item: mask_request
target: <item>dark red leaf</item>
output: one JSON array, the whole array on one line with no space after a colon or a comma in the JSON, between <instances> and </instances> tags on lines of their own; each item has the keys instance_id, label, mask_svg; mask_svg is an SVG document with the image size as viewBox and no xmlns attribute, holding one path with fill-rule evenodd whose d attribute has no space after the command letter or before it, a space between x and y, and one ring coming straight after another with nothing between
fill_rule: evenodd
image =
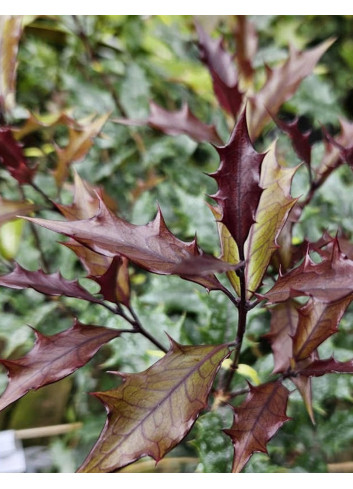
<instances>
[{"instance_id":1,"label":"dark red leaf","mask_svg":"<svg viewBox=\"0 0 353 489\"><path fill-rule=\"evenodd\" d=\"M161 131L167 134L174 135L184 134L199 142L207 141L216 144L222 144L222 140L213 125L208 125L200 121L190 110L186 102L179 111L170 112L164 109L152 101L150 104L150 114L148 118L148 124L152 127Z\"/></svg>"},{"instance_id":2,"label":"dark red leaf","mask_svg":"<svg viewBox=\"0 0 353 489\"><path fill-rule=\"evenodd\" d=\"M303 133L299 128L298 124L299 118L295 118L292 122L286 122L275 117L274 119L279 128L288 134L292 143L293 147L299 158L303 161L309 166L311 162L311 145L309 141L310 136L311 132L310 130Z\"/></svg>"},{"instance_id":3,"label":"dark red leaf","mask_svg":"<svg viewBox=\"0 0 353 489\"><path fill-rule=\"evenodd\" d=\"M65 296L72 297L96 303L101 303L101 300L92 295L82 287L79 284L76 280L67 280L62 277L60 273L46 274L41 270L33 271L26 270L16 263L13 271L8 274L0 276L0 286L3 286L15 289L22 289L31 288L41 293L49 295L58 296L64 295Z\"/></svg>"},{"instance_id":4,"label":"dark red leaf","mask_svg":"<svg viewBox=\"0 0 353 489\"><path fill-rule=\"evenodd\" d=\"M21 144L16 141L10 128L2 127L0 130L0 161L14 178L21 184L31 183L35 170L30 168L24 155Z\"/></svg>"},{"instance_id":5,"label":"dark red leaf","mask_svg":"<svg viewBox=\"0 0 353 489\"><path fill-rule=\"evenodd\" d=\"M296 361L302 360L310 356L313 351L330 336L338 331L338 325L346 309L353 299L353 293L340 300L329 302L323 302L314 298L309 300L307 304L299 309L299 319L297 328L293 340L293 356Z\"/></svg>"},{"instance_id":6,"label":"dark red leaf","mask_svg":"<svg viewBox=\"0 0 353 489\"><path fill-rule=\"evenodd\" d=\"M216 180L219 188L218 192L211 197L218 203L222 210L222 217L220 220L226 227L236 242L240 253L247 237L251 226L254 222L254 217L262 191L259 185L260 177L260 167L265 155L256 152L251 143L248 132L245 110L235 128L228 143L226 146L216 148L220 156L221 161L219 169L214 173L210 175Z\"/></svg>"},{"instance_id":7,"label":"dark red leaf","mask_svg":"<svg viewBox=\"0 0 353 489\"><path fill-rule=\"evenodd\" d=\"M100 210L93 218L69 222L27 218L32 221L56 232L64 234L74 239L97 253L112 257L118 254L124 256L139 266L151 272L164 275L175 274L179 275L183 278L200 284L210 290L223 290L224 288L212 273L236 269L237 265L229 264L210 255L206 255L198 246L196 240L189 243L184 242L175 237L166 226L160 209L155 219L146 225L134 225L116 216L105 206L104 202L100 200ZM193 262L191 274L187 268L192 258Z\"/></svg>"},{"instance_id":8,"label":"dark red leaf","mask_svg":"<svg viewBox=\"0 0 353 489\"><path fill-rule=\"evenodd\" d=\"M128 306L130 301L130 285L128 269L128 261L125 257L115 256L112 261L110 267L101 275L91 275L90 278L99 284L101 288L100 292L106 300L116 303L118 302Z\"/></svg>"},{"instance_id":9,"label":"dark red leaf","mask_svg":"<svg viewBox=\"0 0 353 489\"><path fill-rule=\"evenodd\" d=\"M222 108L235 117L236 117L242 104L243 98L238 86L238 77L235 63L231 55L223 48L223 44L221 39L213 39L209 37L200 25L196 25L199 39L200 58L207 66L210 72L212 78L214 91Z\"/></svg>"},{"instance_id":10,"label":"dark red leaf","mask_svg":"<svg viewBox=\"0 0 353 489\"><path fill-rule=\"evenodd\" d=\"M256 387L250 386L250 392L244 402L239 406L233 408L234 412L234 421L231 428L223 431L231 437L234 447L234 459L232 472L240 472L254 452L262 452L267 453L266 445L285 421L289 419L286 415L286 410L289 392L280 381L272 382Z\"/></svg>"},{"instance_id":11,"label":"dark red leaf","mask_svg":"<svg viewBox=\"0 0 353 489\"><path fill-rule=\"evenodd\" d=\"M332 356L331 358L323 360L316 360L302 369L300 369L300 375L309 377L313 376L318 377L330 373L353 373L353 360L348 361L344 362L340 362L336 361Z\"/></svg>"},{"instance_id":12,"label":"dark red leaf","mask_svg":"<svg viewBox=\"0 0 353 489\"><path fill-rule=\"evenodd\" d=\"M320 252L323 256L322 261L317 264L312 261L308 252L302 264L284 275L279 277L275 286L262 296L267 299L272 303L282 302L286 300L290 297L305 296L311 296L323 302L332 302L340 300L352 294L353 290L353 261L349 259L340 251L338 241L334 240L332 248L328 253Z\"/></svg>"},{"instance_id":13,"label":"dark red leaf","mask_svg":"<svg viewBox=\"0 0 353 489\"><path fill-rule=\"evenodd\" d=\"M91 359L101 346L120 335L121 331L98 326L84 325L76 321L72 328L51 336L45 336L35 330L36 340L34 347L26 356L16 360L0 360L1 364L8 370L9 382L7 388L0 398L0 411L24 395L31 389L37 389L43 386L57 381L69 375L84 365Z\"/></svg>"},{"instance_id":14,"label":"dark red leaf","mask_svg":"<svg viewBox=\"0 0 353 489\"><path fill-rule=\"evenodd\" d=\"M198 142L209 142L215 144L222 144L223 142L217 132L215 126L206 124L199 120L191 111L185 102L180 110L174 111L169 111L152 102L150 104L150 113L147 120L114 119L114 122L126 125L147 125L164 133L170 135L186 135Z\"/></svg>"}]
</instances>

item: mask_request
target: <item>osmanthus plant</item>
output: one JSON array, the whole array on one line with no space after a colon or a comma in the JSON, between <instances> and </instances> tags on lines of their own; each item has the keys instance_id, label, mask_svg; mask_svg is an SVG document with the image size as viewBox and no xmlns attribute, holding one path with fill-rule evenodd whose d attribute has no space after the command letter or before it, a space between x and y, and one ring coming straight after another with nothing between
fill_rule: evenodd
<instances>
[{"instance_id":1,"label":"osmanthus plant","mask_svg":"<svg viewBox=\"0 0 353 489\"><path fill-rule=\"evenodd\" d=\"M34 228L39 225L69 238L63 244L75 253L91 279L100 285L100 294L92 294L75 280L67 280L58 273L49 273L44 266L36 271L27 270L15 262L11 271L0 276L0 286L16 289L32 288L45 295L74 297L103 307L126 321L126 330L83 324L75 317L71 328L48 337L35 330L36 341L31 351L21 358L0 360L8 372L8 385L0 399L0 409L4 409L31 390L59 380L86 364L105 342L131 334L141 334L165 354L147 370L137 373L112 372L120 378L115 388L94 394L106 407L107 420L99 438L78 472L114 472L147 455L157 462L185 438L202 411L227 403L234 412L233 424L222 427L234 447L232 472L240 472L254 452L266 452L268 443L288 418L286 413L289 396L296 389L300 392L310 416L314 422L311 394L311 378L332 373L353 373L353 360L341 362L332 357L322 359L317 348L338 330L339 322L353 298L353 261L343 253L343 240L325 234L319 242L305 242L296 249L292 244L291 230L316 191L337 167L351 160L353 125L343 120L340 136L327 139L321 162L311 165L311 148L308 135L300 133L297 121L287 124L277 117L280 106L294 94L304 77L309 75L332 40L301 53L291 49L287 60L278 67L266 69L266 81L258 89L252 60L256 50L255 33L242 17L235 35L237 46L235 57L225 49L221 40L212 39L197 25L201 59L209 69L216 98L234 127L225 145L214 126L202 122L185 106L179 111L170 112L153 103L147 121L135 121L120 118L118 122L132 125L144 123L167 134L185 134L197 141L205 141L215 146L219 156L219 168L210 175L218 187L209 206L218 224L220 251L218 258L203 251L195 240L186 243L170 232L158 207L155 219L144 225L135 225L118 216L103 189L94 187L75 174L73 203L69 205L50 201L35 182L36 172L41 170L29 165L20 142L25 133L64 124L70 131L66 148L56 148L56 165L53 175L59 190L69 176L69 165L85 156L109 116L103 115L83 125L66 115L45 124L32 115L20 129L4 123L0 130L0 162L21 187L32 186L64 219L47 219L27 216L38 209L24 199L17 201L2 199L0 218L4 223L21 214ZM238 312L233 341L225 344L201 345L180 344L170 337L168 349L149 332L148 325L143 325L132 306L129 276L129 263L154 274L174 275L202 286L206 292L224 294ZM268 337L274 357L274 370L265 383L247 386L245 399L238 401L244 390L236 391L237 376L249 311L256 307L267 307L272 317ZM264 153L255 149L257 138L271 119L287 133L299 157L307 167L310 184L308 191L299 198L291 197L292 180L299 167L289 167L279 159L275 141ZM7 65L7 78L1 88L2 111L5 116L16 67ZM10 46L0 44L3 58L14 56L17 41L14 35ZM270 277L274 285L264 286L264 277Z\"/></svg>"}]
</instances>

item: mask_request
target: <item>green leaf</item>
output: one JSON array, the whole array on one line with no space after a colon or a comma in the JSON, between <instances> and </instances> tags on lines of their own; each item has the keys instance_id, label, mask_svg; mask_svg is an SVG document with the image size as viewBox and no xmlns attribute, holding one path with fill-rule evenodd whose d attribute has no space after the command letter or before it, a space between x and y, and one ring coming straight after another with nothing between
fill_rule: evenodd
<instances>
[{"instance_id":1,"label":"green leaf","mask_svg":"<svg viewBox=\"0 0 353 489\"><path fill-rule=\"evenodd\" d=\"M136 374L120 374L123 378L123 384L115 389L94 394L104 403L109 416L99 439L86 460L80 468L78 472L111 472L127 465L146 455L153 457L157 462L169 451L184 438L191 428L202 409L206 408L209 392L214 378L223 359L230 353L227 345L209 346L182 346L171 340L171 348L165 356L146 371Z\"/></svg>"},{"instance_id":2,"label":"green leaf","mask_svg":"<svg viewBox=\"0 0 353 489\"><path fill-rule=\"evenodd\" d=\"M200 461L201 471L205 473L223 473L231 471L232 447L229 439L227 439L222 431L225 425L231 424L231 413L229 409L225 408L221 408L216 411L207 412L199 417L195 424L195 439L191 444L196 448Z\"/></svg>"},{"instance_id":3,"label":"green leaf","mask_svg":"<svg viewBox=\"0 0 353 489\"><path fill-rule=\"evenodd\" d=\"M0 253L5 259L10 260L14 259L18 251L21 239L23 226L24 222L22 219L17 219L10 222L5 223L0 226Z\"/></svg>"}]
</instances>

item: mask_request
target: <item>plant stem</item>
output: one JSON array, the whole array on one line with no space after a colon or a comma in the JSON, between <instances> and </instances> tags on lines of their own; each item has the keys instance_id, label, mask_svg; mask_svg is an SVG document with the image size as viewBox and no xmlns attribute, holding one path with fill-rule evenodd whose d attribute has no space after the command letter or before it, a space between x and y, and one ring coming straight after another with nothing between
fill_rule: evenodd
<instances>
[{"instance_id":1,"label":"plant stem","mask_svg":"<svg viewBox=\"0 0 353 489\"><path fill-rule=\"evenodd\" d=\"M129 321L132 325L135 330L140 333L144 336L162 351L166 353L168 350L155 338L146 330L143 327L140 321L135 312L132 308L133 307L129 306L128 309L133 318L133 321Z\"/></svg>"},{"instance_id":2,"label":"plant stem","mask_svg":"<svg viewBox=\"0 0 353 489\"><path fill-rule=\"evenodd\" d=\"M50 199L43 191L40 187L38 187L34 182L30 182L32 183L30 184L35 191L39 193L42 197L49 205L49 209L57 211L57 209L53 203Z\"/></svg>"},{"instance_id":3,"label":"plant stem","mask_svg":"<svg viewBox=\"0 0 353 489\"><path fill-rule=\"evenodd\" d=\"M117 304L115 309L103 302L100 304L102 305L111 312L121 317L129 323L133 328L132 330L124 330L123 332L135 333L139 333L141 334L155 345L157 348L166 353L168 350L143 327L138 317L135 312L131 306L127 307L132 317L131 318L125 313L120 304Z\"/></svg>"},{"instance_id":4,"label":"plant stem","mask_svg":"<svg viewBox=\"0 0 353 489\"><path fill-rule=\"evenodd\" d=\"M243 267L236 271L239 277L241 297L239 301L237 301L238 317L238 323L236 336L235 341L235 347L233 361L230 368L227 372L223 380L223 391L228 392L235 372L238 366L241 348L246 328L247 318L247 314L249 310L249 305L246 298L246 285L244 269ZM244 261L244 257L242 257L240 261ZM243 254L243 250L240 250L240 253Z\"/></svg>"}]
</instances>

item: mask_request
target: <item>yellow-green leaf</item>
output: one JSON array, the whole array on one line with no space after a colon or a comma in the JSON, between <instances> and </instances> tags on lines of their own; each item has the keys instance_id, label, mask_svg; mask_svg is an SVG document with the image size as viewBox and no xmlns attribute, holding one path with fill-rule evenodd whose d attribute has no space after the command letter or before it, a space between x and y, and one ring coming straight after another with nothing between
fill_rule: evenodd
<instances>
[{"instance_id":1,"label":"yellow-green leaf","mask_svg":"<svg viewBox=\"0 0 353 489\"><path fill-rule=\"evenodd\" d=\"M256 370L250 366L246 364L238 364L237 373L251 380L254 385L258 385L261 383L260 379Z\"/></svg>"},{"instance_id":2,"label":"yellow-green leaf","mask_svg":"<svg viewBox=\"0 0 353 489\"><path fill-rule=\"evenodd\" d=\"M277 242L277 238L288 216L290 210L297 200L290 196L290 189L293 176L298 168L285 168L280 165L276 158L276 146L272 145L265 158L262 165L260 185L263 189L256 212L255 218L255 222L250 230L249 236L245 244L245 256L246 260L245 275L247 287L247 295L249 299L260 285L264 274L268 265L272 254L278 246Z\"/></svg>"},{"instance_id":3,"label":"yellow-green leaf","mask_svg":"<svg viewBox=\"0 0 353 489\"><path fill-rule=\"evenodd\" d=\"M14 259L18 251L21 240L22 232L24 221L21 219L15 219L15 220L2 224L0 228L0 253L5 259L10 260Z\"/></svg>"},{"instance_id":4,"label":"yellow-green leaf","mask_svg":"<svg viewBox=\"0 0 353 489\"><path fill-rule=\"evenodd\" d=\"M104 404L108 413L108 419L98 441L78 472L111 472L127 465L146 455L150 456L158 462L169 451L184 438L191 428L202 409L206 407L208 396L215 376L223 360L230 353L227 345L210 346L184 346L171 341L171 348L165 356L145 371L137 374L121 374L124 381L118 388L95 394Z\"/></svg>"},{"instance_id":5,"label":"yellow-green leaf","mask_svg":"<svg viewBox=\"0 0 353 489\"><path fill-rule=\"evenodd\" d=\"M221 249L221 259L231 264L238 264L240 261L239 253L237 244L224 224L220 222L222 216L221 212L217 207L208 205L217 221L219 237L220 241ZM238 276L236 272L231 270L226 273L229 280L236 293L240 296L240 281Z\"/></svg>"}]
</instances>

